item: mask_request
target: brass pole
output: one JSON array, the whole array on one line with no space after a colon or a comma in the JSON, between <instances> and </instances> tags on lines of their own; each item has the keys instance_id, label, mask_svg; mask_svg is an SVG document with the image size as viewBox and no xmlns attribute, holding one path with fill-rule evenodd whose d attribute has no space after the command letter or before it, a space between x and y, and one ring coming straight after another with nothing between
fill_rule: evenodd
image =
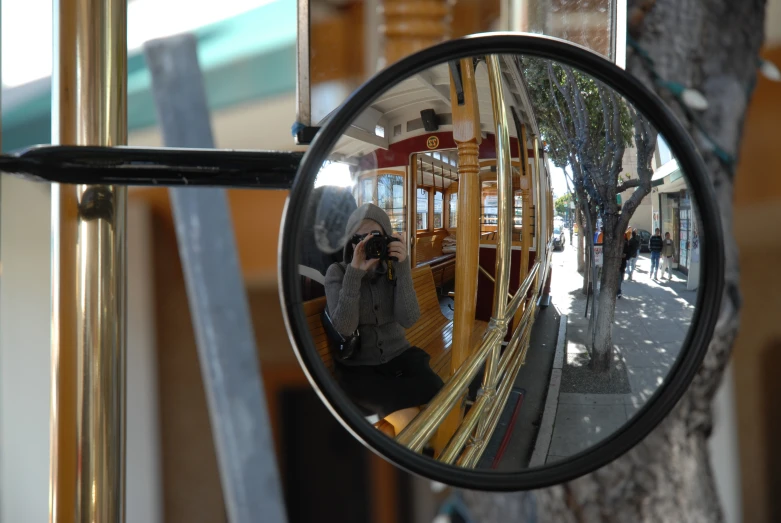
<instances>
[{"instance_id":1,"label":"brass pole","mask_svg":"<svg viewBox=\"0 0 781 523\"><path fill-rule=\"evenodd\" d=\"M126 294L126 188L114 186L58 185L52 186L52 368L50 500L50 522L124 522L125 456ZM126 0L54 0L54 28L55 44L52 97L52 139L55 144L114 146L127 144L127 103Z\"/></svg>"},{"instance_id":2,"label":"brass pole","mask_svg":"<svg viewBox=\"0 0 781 523\"><path fill-rule=\"evenodd\" d=\"M460 426L447 445L439 457L439 461L450 464L453 463L475 428L479 420L490 410L490 395L484 394L479 396ZM518 327L515 331L505 352L500 365L499 378L500 379L510 360L514 360L518 352L524 328ZM528 319L528 314L523 314L524 321Z\"/></svg>"},{"instance_id":3,"label":"brass pole","mask_svg":"<svg viewBox=\"0 0 781 523\"><path fill-rule=\"evenodd\" d=\"M487 408L488 412L483 414L481 421L485 420L482 432L478 426L478 436L471 446L467 447L456 462L459 467L474 468L482 455L497 425L501 410L508 398L518 373L524 361L525 353L529 343L532 326L531 321L527 321L523 326L518 328L523 330L521 342L522 354L515 357L508 367L506 376L499 387L494 400ZM537 303L533 303L530 307L530 315L533 315Z\"/></svg>"},{"instance_id":4,"label":"brass pole","mask_svg":"<svg viewBox=\"0 0 781 523\"><path fill-rule=\"evenodd\" d=\"M487 63L495 132L496 150L498 217L495 279L493 313L491 322L495 324L506 333L507 325L505 317L508 303L507 297L509 286L513 216L513 201L510 139L499 60L497 55L490 55L485 58ZM499 360L500 345L496 345L490 354L486 363L483 384L484 392L491 395L496 391L496 373Z\"/></svg>"},{"instance_id":5,"label":"brass pole","mask_svg":"<svg viewBox=\"0 0 781 523\"><path fill-rule=\"evenodd\" d=\"M451 70L450 79L450 93L453 128L453 138L457 146L458 196L457 202L459 215L456 234L457 242L455 269L455 296L451 350L450 375L454 375L473 350L471 343L475 322L479 259L480 226L479 219L480 213L479 146L481 142L479 104L474 65L471 58L459 60L463 98L463 104L459 105L455 79ZM432 443L435 451L441 450L456 430L463 416L463 401L459 401L445 419Z\"/></svg>"},{"instance_id":6,"label":"brass pole","mask_svg":"<svg viewBox=\"0 0 781 523\"><path fill-rule=\"evenodd\" d=\"M499 328L496 323L492 323L488 327L480 345L463 363L456 371L451 378L429 403L395 438L398 443L407 447L414 451L419 451L442 423L448 413L458 401L460 396L479 370L484 361L495 347L500 346L506 330ZM532 270L516 293L508 306L504 320L505 324L514 316L521 303L521 297L527 294L537 274L540 265L535 263ZM505 368L506 364L500 363L499 368Z\"/></svg>"},{"instance_id":7,"label":"brass pole","mask_svg":"<svg viewBox=\"0 0 781 523\"><path fill-rule=\"evenodd\" d=\"M542 162L540 155L540 144L538 136L533 138L534 158L534 162L532 186L532 198L534 202L534 231L536 255L541 265L540 272L544 282L548 260L547 241L550 235L544 239L542 232L543 229L541 220L548 220L540 212L543 206L542 170L541 172ZM535 286L535 293L540 290L539 286Z\"/></svg>"}]
</instances>

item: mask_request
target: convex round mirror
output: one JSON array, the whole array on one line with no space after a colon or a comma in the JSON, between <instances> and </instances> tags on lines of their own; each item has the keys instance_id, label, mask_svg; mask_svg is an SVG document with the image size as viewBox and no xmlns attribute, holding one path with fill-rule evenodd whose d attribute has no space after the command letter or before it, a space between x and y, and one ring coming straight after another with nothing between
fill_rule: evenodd
<instances>
[{"instance_id":1,"label":"convex round mirror","mask_svg":"<svg viewBox=\"0 0 781 523\"><path fill-rule=\"evenodd\" d=\"M357 438L394 464L450 485L481 489L529 489L564 481L602 466L639 442L670 410L692 379L712 334L721 293L723 250L715 199L692 141L662 102L622 70L587 50L552 38L495 33L449 42L412 56L388 68L364 85L332 116L307 153L292 190L283 226L280 266L287 323L301 364L326 405Z\"/></svg>"}]
</instances>

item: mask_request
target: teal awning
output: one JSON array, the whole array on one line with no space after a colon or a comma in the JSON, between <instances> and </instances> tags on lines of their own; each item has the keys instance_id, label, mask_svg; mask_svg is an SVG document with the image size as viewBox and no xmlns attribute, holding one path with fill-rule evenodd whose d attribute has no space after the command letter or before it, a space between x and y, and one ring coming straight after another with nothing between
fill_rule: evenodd
<instances>
[{"instance_id":1,"label":"teal awning","mask_svg":"<svg viewBox=\"0 0 781 523\"><path fill-rule=\"evenodd\" d=\"M296 58L296 2L292 0L277 0L256 9L194 31L198 40L198 54L203 73L210 108L214 110L295 91ZM51 90L50 85L34 96L3 112L3 152L11 151L33 145L51 143ZM128 57L128 128L132 131L154 126L157 121L151 89L151 77L142 53L138 51ZM259 122L259 125L292 125L292 122ZM26 85L14 89L26 89Z\"/></svg>"}]
</instances>

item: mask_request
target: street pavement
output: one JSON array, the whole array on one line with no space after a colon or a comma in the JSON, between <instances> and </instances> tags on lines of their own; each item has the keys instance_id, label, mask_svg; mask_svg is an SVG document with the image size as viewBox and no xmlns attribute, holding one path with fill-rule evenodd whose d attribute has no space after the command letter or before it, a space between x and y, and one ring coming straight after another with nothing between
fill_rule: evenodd
<instances>
[{"instance_id":1,"label":"street pavement","mask_svg":"<svg viewBox=\"0 0 781 523\"><path fill-rule=\"evenodd\" d=\"M577 271L576 248L568 244L563 251L553 254L552 304L567 321L565 351L557 401L548 400L549 408L556 408L552 430L539 432L537 447L550 443L543 455L548 463L579 453L603 439L622 426L645 404L665 378L683 343L692 319L697 291L686 290L686 276L674 270L672 280L665 278L654 281L649 277L650 257L648 253L641 254L632 281L624 280L622 288L624 298L617 300L612 340L615 348L613 367L608 374L596 374L589 370L587 345L588 319L584 317L587 296L581 293L582 277Z\"/></svg>"}]
</instances>

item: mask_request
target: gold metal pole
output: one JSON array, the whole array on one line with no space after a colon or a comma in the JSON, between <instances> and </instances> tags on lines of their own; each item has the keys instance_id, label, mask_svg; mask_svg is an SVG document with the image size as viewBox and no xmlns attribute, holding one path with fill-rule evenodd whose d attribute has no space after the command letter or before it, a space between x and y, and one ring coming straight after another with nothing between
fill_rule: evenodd
<instances>
[{"instance_id":1,"label":"gold metal pole","mask_svg":"<svg viewBox=\"0 0 781 523\"><path fill-rule=\"evenodd\" d=\"M434 433L450 411L459 399L461 394L477 373L480 367L491 352L500 346L506 332L495 323L491 323L486 330L486 333L478 349L472 353L440 391L430 402L402 431L396 438L397 442L415 451L419 451ZM527 294L538 273L539 265L535 263L527 278L520 287L507 309L504 319L505 324L513 317L521 302L520 297ZM501 369L507 367L507 363L502 362L497 366ZM519 325L518 329L523 328Z\"/></svg>"},{"instance_id":2,"label":"gold metal pole","mask_svg":"<svg viewBox=\"0 0 781 523\"><path fill-rule=\"evenodd\" d=\"M506 312L508 303L507 297L509 286L513 216L512 176L510 139L499 59L497 55L490 55L485 58L488 66L488 73L496 140L498 209L497 242L493 312L492 322L505 332L507 328ZM483 380L483 391L490 395L494 393L496 386L496 374L501 346L497 345L487 359Z\"/></svg>"},{"instance_id":3,"label":"gold metal pole","mask_svg":"<svg viewBox=\"0 0 781 523\"><path fill-rule=\"evenodd\" d=\"M459 399L462 393L477 373L487 354L504 338L504 333L497 329L489 327L479 348L471 354L458 370L430 402L395 438L398 443L407 447L414 451L419 451L434 433L441 422Z\"/></svg>"},{"instance_id":4,"label":"gold metal pole","mask_svg":"<svg viewBox=\"0 0 781 523\"><path fill-rule=\"evenodd\" d=\"M533 322L528 321L518 330L522 329L521 340L522 353L511 362L507 371L507 375L502 382L493 401L488 408L488 412L481 424L482 430L478 427L478 435L474 443L466 449L457 462L460 467L474 468L482 455L497 425L502 409L508 398L515 380L525 358L525 353L528 347ZM530 315L533 315L536 304L534 303L529 307Z\"/></svg>"},{"instance_id":5,"label":"gold metal pole","mask_svg":"<svg viewBox=\"0 0 781 523\"><path fill-rule=\"evenodd\" d=\"M484 413L487 406L490 410L490 396L486 394L482 394L478 398L461 424L441 454L438 460L449 464L453 462L467 441L473 430ZM514 359L517 354L522 351L518 351L524 330L523 326L519 326L514 332L507 349L503 355L498 374L500 380L509 361ZM526 320L528 320L528 314L524 313L521 325L525 325ZM530 307L527 312L531 311Z\"/></svg>"},{"instance_id":6,"label":"gold metal pole","mask_svg":"<svg viewBox=\"0 0 781 523\"><path fill-rule=\"evenodd\" d=\"M541 172L541 160L539 152L540 146L539 137L533 137L534 158L534 162L532 186L534 206L535 211L534 218L534 231L536 255L538 260L542 263L540 272L544 274L547 255L545 247L547 243L546 238L542 238L542 233L541 220L545 218L541 215L540 211L543 207L542 195L543 195L541 184L542 179Z\"/></svg>"},{"instance_id":7,"label":"gold metal pole","mask_svg":"<svg viewBox=\"0 0 781 523\"><path fill-rule=\"evenodd\" d=\"M493 276L485 269L481 266L479 266L479 271L485 276L493 283L495 283L495 280ZM508 292L507 294L509 299L510 299L514 298L512 294Z\"/></svg>"},{"instance_id":8,"label":"gold metal pole","mask_svg":"<svg viewBox=\"0 0 781 523\"><path fill-rule=\"evenodd\" d=\"M126 187L54 185L52 189L52 370L50 502L50 522L124 522L125 454L126 298ZM127 103L126 0L54 0L56 54L54 58L52 100L52 134L54 144L115 146L127 144Z\"/></svg>"}]
</instances>

